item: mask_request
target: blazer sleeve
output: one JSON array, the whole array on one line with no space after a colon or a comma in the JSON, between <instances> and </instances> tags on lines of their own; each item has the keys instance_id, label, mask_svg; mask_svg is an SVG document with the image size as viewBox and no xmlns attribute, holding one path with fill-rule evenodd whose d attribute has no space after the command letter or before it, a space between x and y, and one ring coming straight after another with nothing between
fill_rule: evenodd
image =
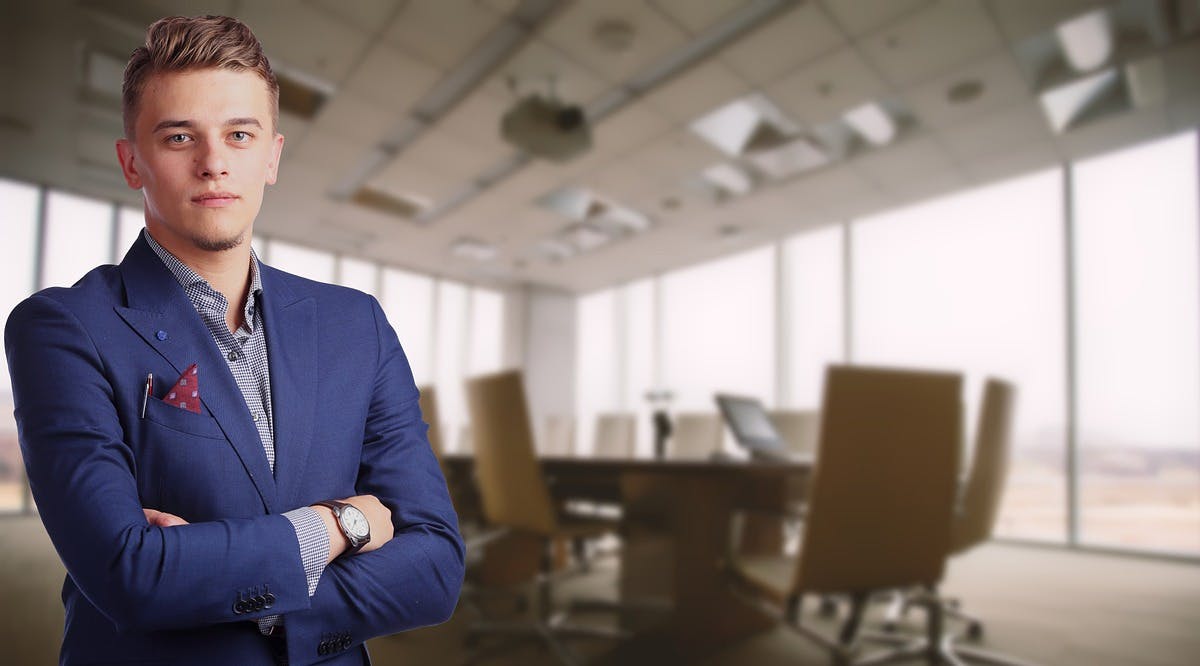
<instances>
[{"instance_id":1,"label":"blazer sleeve","mask_svg":"<svg viewBox=\"0 0 1200 666\"><path fill-rule=\"evenodd\" d=\"M309 610L291 613L286 616L286 632L290 664L305 664L353 647L371 638L448 620L455 608L464 573L464 546L442 472L429 444L411 371L396 335L374 297L371 302L380 348L371 401L365 427L361 463L355 491L376 496L391 510L395 532L392 540L376 551L338 558L324 571Z\"/></svg>"},{"instance_id":2,"label":"blazer sleeve","mask_svg":"<svg viewBox=\"0 0 1200 666\"><path fill-rule=\"evenodd\" d=\"M167 528L147 524L137 490L135 455L125 440L104 362L92 337L73 312L56 299L38 293L18 305L9 318L5 331L5 346L11 374L19 439L31 489L42 520L72 580L86 597L122 631L191 628L207 624L240 621L309 608L311 603L291 521L280 515L215 521ZM271 609L247 610L246 602L269 595L274 595Z\"/></svg>"}]
</instances>

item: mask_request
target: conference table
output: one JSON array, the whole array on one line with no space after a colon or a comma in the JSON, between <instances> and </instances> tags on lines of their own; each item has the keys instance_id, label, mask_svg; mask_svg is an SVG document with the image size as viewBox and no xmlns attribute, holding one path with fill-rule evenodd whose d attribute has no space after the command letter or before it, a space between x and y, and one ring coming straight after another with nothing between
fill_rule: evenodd
<instances>
[{"instance_id":1,"label":"conference table","mask_svg":"<svg viewBox=\"0 0 1200 666\"><path fill-rule=\"evenodd\" d=\"M617 651L645 656L650 653L679 659L698 656L774 625L770 617L732 593L724 569L732 541L734 518L739 515L738 551L749 554L779 553L783 539L778 511L791 499L801 494L812 470L811 458L784 462L745 460L675 460L544 457L539 460L553 497L561 502L582 501L621 505L622 540L619 588L621 600L667 599L670 605L666 615ZM473 503L472 456L448 453L442 463L457 504ZM459 511L470 513L476 507L460 506Z\"/></svg>"}]
</instances>

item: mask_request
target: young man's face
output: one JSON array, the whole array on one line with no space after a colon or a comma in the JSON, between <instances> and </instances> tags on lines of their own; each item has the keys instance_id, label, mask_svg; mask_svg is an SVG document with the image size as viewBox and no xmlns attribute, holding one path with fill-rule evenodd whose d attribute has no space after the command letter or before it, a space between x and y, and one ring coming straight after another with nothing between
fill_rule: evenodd
<instances>
[{"instance_id":1,"label":"young man's face","mask_svg":"<svg viewBox=\"0 0 1200 666\"><path fill-rule=\"evenodd\" d=\"M203 69L152 75L145 84L138 107L134 139L117 141L118 156L128 185L144 192L147 228L154 238L174 253L221 252L246 243L262 201L265 185L275 183L284 136L273 133L271 101L266 83L255 72L220 69Z\"/></svg>"}]
</instances>

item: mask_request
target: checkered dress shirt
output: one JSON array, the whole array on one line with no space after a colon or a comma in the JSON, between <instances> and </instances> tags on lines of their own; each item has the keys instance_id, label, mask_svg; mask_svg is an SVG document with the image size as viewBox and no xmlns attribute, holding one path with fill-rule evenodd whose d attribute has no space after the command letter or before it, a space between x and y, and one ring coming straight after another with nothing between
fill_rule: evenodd
<instances>
[{"instance_id":1,"label":"checkered dress shirt","mask_svg":"<svg viewBox=\"0 0 1200 666\"><path fill-rule=\"evenodd\" d=\"M233 333L226 324L227 299L200 276L155 241L147 232L142 231L149 245L180 284L210 333L229 366L257 428L265 455L273 472L275 467L275 452L266 333L261 312L262 286L256 253L251 249L251 281L244 311L244 323ZM314 594L330 550L330 543L326 528L318 513L309 506L282 514L292 523L297 535L310 597ZM270 633L271 627L283 624L281 616L275 615L262 618L258 622L263 633Z\"/></svg>"}]
</instances>

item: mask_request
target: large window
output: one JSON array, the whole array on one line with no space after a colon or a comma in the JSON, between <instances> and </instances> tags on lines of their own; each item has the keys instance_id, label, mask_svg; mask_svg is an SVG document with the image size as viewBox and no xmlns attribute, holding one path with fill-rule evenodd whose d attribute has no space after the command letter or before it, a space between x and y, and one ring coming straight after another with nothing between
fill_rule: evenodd
<instances>
[{"instance_id":1,"label":"large window","mask_svg":"<svg viewBox=\"0 0 1200 666\"><path fill-rule=\"evenodd\" d=\"M576 338L576 364L579 381L576 388L577 452L587 455L593 450L596 417L601 413L619 411L621 407L621 369L625 366L618 334L618 291L611 289L583 296L578 300Z\"/></svg>"},{"instance_id":2,"label":"large window","mask_svg":"<svg viewBox=\"0 0 1200 666\"><path fill-rule=\"evenodd\" d=\"M269 241L270 265L284 271L314 280L329 283L334 282L335 266L335 257L332 253L273 239Z\"/></svg>"},{"instance_id":3,"label":"large window","mask_svg":"<svg viewBox=\"0 0 1200 666\"><path fill-rule=\"evenodd\" d=\"M675 394L673 411L717 413L713 394L723 392L759 397L768 405L775 405L775 378L774 355L776 324L775 249L770 246L666 274L662 279L662 366L664 387Z\"/></svg>"},{"instance_id":4,"label":"large window","mask_svg":"<svg viewBox=\"0 0 1200 666\"><path fill-rule=\"evenodd\" d=\"M474 288L470 294L470 349L468 363L468 374L476 375L494 372L500 370L503 364L504 298L500 292L486 289Z\"/></svg>"},{"instance_id":5,"label":"large window","mask_svg":"<svg viewBox=\"0 0 1200 666\"><path fill-rule=\"evenodd\" d=\"M438 281L436 291L436 342L434 352L436 368L435 380L437 388L439 416L443 423L443 438L449 440L447 448L451 450L471 449L470 435L463 383L465 377L468 336L468 290L466 286L448 281Z\"/></svg>"},{"instance_id":6,"label":"large window","mask_svg":"<svg viewBox=\"0 0 1200 666\"><path fill-rule=\"evenodd\" d=\"M433 382L433 350L433 280L428 277L395 269L383 269L381 304L390 323L396 332L412 370L415 382L419 385Z\"/></svg>"},{"instance_id":7,"label":"large window","mask_svg":"<svg viewBox=\"0 0 1200 666\"><path fill-rule=\"evenodd\" d=\"M856 363L962 371L967 377L964 446L973 431L984 379L993 376L1011 381L1018 387L1013 460L998 531L1006 535L1065 540L1065 390L1062 177L1057 169L986 187L856 222L852 227L853 317L852 357Z\"/></svg>"},{"instance_id":8,"label":"large window","mask_svg":"<svg viewBox=\"0 0 1200 666\"><path fill-rule=\"evenodd\" d=\"M70 287L90 270L111 260L113 204L58 192L50 192L45 222L43 257L43 277L41 287L59 286Z\"/></svg>"},{"instance_id":9,"label":"large window","mask_svg":"<svg viewBox=\"0 0 1200 666\"><path fill-rule=\"evenodd\" d=\"M1200 554L1200 274L1197 201L1197 134L1188 133L1082 162L1074 170L1077 349L1080 539L1092 543Z\"/></svg>"},{"instance_id":10,"label":"large window","mask_svg":"<svg viewBox=\"0 0 1200 666\"><path fill-rule=\"evenodd\" d=\"M4 242L0 249L0 310L6 318L13 308L33 291L35 266L39 191L34 187L0 180L0 208L4 211L0 225L3 229ZM23 464L21 460L13 411L14 406L6 358L0 358L3 375L0 379L0 513L16 511L22 507L24 490L23 477Z\"/></svg>"},{"instance_id":11,"label":"large window","mask_svg":"<svg viewBox=\"0 0 1200 666\"><path fill-rule=\"evenodd\" d=\"M784 280L783 323L782 330L785 336L783 391L780 401L783 407L814 410L820 407L825 369L830 363L844 362L844 310L843 225L834 225L798 234L784 243L782 272Z\"/></svg>"}]
</instances>

